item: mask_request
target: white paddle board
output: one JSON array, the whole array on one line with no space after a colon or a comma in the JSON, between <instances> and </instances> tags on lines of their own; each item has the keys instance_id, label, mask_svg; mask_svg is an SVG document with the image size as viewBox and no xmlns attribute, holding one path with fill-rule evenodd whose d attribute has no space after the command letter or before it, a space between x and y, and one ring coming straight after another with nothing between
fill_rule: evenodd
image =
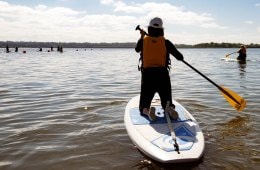
<instances>
[{"instance_id":1,"label":"white paddle board","mask_svg":"<svg viewBox=\"0 0 260 170\"><path fill-rule=\"evenodd\" d=\"M246 62L244 61L238 60L233 58L221 58L221 60L228 62L243 62L241 63ZM252 60L246 59L246 61L253 62L260 62L256 60Z\"/></svg>"},{"instance_id":2,"label":"white paddle board","mask_svg":"<svg viewBox=\"0 0 260 170\"><path fill-rule=\"evenodd\" d=\"M124 121L127 132L132 142L136 145L139 150L149 157L157 161L164 163L188 162L195 161L201 158L203 154L205 145L204 136L197 122L191 114L180 104L177 101L173 100L173 104L175 105L175 109L178 113L179 117L177 120L171 120L174 131L176 135L177 143L179 147L179 154L175 149L173 140L171 136L169 126L168 128L166 117L164 117L164 112L162 108L159 96L156 94L153 99L151 106L155 107L156 109L157 120L152 122L146 117L140 115L139 106L139 102L140 96L133 97L128 103L125 110Z\"/></svg>"},{"instance_id":3,"label":"white paddle board","mask_svg":"<svg viewBox=\"0 0 260 170\"><path fill-rule=\"evenodd\" d=\"M239 60L232 58L221 58L221 60L223 60L227 62L234 62L239 61Z\"/></svg>"}]
</instances>

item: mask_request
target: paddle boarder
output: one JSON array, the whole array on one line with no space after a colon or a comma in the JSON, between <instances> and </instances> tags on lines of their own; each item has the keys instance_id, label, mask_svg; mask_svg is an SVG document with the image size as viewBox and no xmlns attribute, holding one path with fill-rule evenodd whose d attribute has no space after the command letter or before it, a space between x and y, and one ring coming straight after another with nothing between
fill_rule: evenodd
<instances>
[{"instance_id":1,"label":"paddle boarder","mask_svg":"<svg viewBox=\"0 0 260 170\"><path fill-rule=\"evenodd\" d=\"M9 47L10 46L6 45L6 53L9 53L10 52Z\"/></svg>"},{"instance_id":2,"label":"paddle boarder","mask_svg":"<svg viewBox=\"0 0 260 170\"><path fill-rule=\"evenodd\" d=\"M169 54L173 55L177 60L183 60L183 56L176 48L170 40L167 40L164 36L164 32L163 23L162 18L156 17L150 20L148 28L148 34L143 30L138 27L140 31L141 36L136 45L135 50L136 52L140 53L141 69L141 87L139 108L141 115L148 116L151 121L156 119L155 110L154 106L150 108L151 102L156 92L158 93L161 99L161 104L163 109L165 109L167 101L171 102L170 103L170 107L167 111L173 119L178 119L178 114L175 110L175 106L172 102L172 98L171 83L169 73L170 59Z\"/></svg>"},{"instance_id":3,"label":"paddle boarder","mask_svg":"<svg viewBox=\"0 0 260 170\"><path fill-rule=\"evenodd\" d=\"M238 55L237 60L242 61L246 61L247 54L246 53L246 46L245 45L241 45L239 50L236 52L239 53L239 57Z\"/></svg>"}]
</instances>

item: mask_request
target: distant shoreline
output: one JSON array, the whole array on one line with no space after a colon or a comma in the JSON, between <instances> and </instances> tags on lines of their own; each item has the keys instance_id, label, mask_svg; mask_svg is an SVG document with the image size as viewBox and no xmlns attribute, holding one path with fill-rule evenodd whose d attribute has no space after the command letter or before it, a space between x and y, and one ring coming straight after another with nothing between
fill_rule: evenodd
<instances>
[{"instance_id":1,"label":"distant shoreline","mask_svg":"<svg viewBox=\"0 0 260 170\"><path fill-rule=\"evenodd\" d=\"M120 42L108 43L103 42L99 43L93 43L85 42L81 43L77 42L35 42L15 41L0 41L0 48L4 48L8 45L9 48L16 48L14 47L23 48L52 48L50 47L57 48L58 46L62 46L64 48L134 48L136 44L137 43L132 42L118 43ZM211 42L209 43L201 43L193 45L183 44L176 44L174 45L178 48L239 48L242 43L219 43ZM250 43L252 44L243 44L248 48L260 48L260 44L256 44Z\"/></svg>"}]
</instances>

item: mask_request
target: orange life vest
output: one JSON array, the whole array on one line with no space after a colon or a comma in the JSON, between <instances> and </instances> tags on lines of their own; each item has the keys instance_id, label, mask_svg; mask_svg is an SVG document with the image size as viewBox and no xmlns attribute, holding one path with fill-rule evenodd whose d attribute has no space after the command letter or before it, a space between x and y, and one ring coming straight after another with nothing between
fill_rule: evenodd
<instances>
[{"instance_id":1,"label":"orange life vest","mask_svg":"<svg viewBox=\"0 0 260 170\"><path fill-rule=\"evenodd\" d=\"M156 67L167 67L166 56L167 51L165 43L165 38L162 36L157 37L145 36L143 39L143 56L142 60L143 68Z\"/></svg>"}]
</instances>

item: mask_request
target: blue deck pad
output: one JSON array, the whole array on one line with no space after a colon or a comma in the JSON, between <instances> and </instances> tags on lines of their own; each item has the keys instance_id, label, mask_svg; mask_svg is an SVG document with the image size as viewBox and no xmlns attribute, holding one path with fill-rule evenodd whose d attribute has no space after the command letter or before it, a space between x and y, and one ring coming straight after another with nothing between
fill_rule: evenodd
<instances>
[{"instance_id":1,"label":"blue deck pad","mask_svg":"<svg viewBox=\"0 0 260 170\"><path fill-rule=\"evenodd\" d=\"M162 108L160 107L162 106L154 106L156 109L156 113L157 117L156 121L150 121L148 117L149 116L144 116L140 115L140 112L138 107L130 109L130 116L133 124L136 125L154 124L160 124L167 123L167 121L165 117L164 118L164 113ZM185 113L181 108L177 106L176 108L176 112L177 110L179 116L178 120L172 120L172 122L183 122L189 120L185 117L184 113Z\"/></svg>"},{"instance_id":2,"label":"blue deck pad","mask_svg":"<svg viewBox=\"0 0 260 170\"><path fill-rule=\"evenodd\" d=\"M180 151L189 150L191 149L195 141L196 141L195 134L192 132L183 124L174 130L176 135L177 143L179 145L179 149ZM170 152L175 151L174 144L174 143L169 131L169 133L164 135L163 135L151 142L152 143L156 146L164 150L165 151Z\"/></svg>"}]
</instances>

